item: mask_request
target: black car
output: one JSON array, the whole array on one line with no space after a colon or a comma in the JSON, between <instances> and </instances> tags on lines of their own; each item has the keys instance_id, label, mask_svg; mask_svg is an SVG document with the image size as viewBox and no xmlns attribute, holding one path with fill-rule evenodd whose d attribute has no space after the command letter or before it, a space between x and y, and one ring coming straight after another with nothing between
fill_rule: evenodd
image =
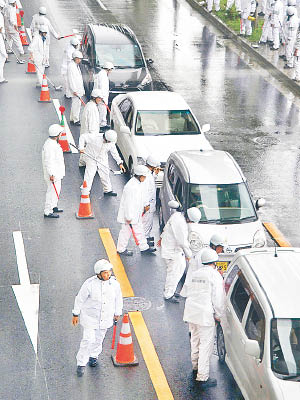
<instances>
[{"instance_id":1,"label":"black car","mask_svg":"<svg viewBox=\"0 0 300 400\"><path fill-rule=\"evenodd\" d=\"M109 104L117 94L140 90L153 90L152 79L147 67L147 63L151 63L153 60L145 60L141 47L135 35L131 29L125 25L121 24L109 24L104 23L100 24L88 24L84 32L81 48L84 58L81 64L81 69L85 88L88 98L93 88L94 75L101 70L105 62L109 61L113 63L115 68L109 75L110 83L110 89Z\"/></svg>"}]
</instances>

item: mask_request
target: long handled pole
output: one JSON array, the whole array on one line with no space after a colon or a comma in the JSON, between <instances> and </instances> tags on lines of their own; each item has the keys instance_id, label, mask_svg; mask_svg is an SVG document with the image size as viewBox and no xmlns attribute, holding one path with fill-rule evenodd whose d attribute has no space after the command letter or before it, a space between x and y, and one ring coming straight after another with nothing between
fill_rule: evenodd
<instances>
[{"instance_id":1,"label":"long handled pole","mask_svg":"<svg viewBox=\"0 0 300 400\"><path fill-rule=\"evenodd\" d=\"M133 227L131 223L129 225L132 232L133 237L135 242L137 246L139 246L139 242L133 229Z\"/></svg>"},{"instance_id":2,"label":"long handled pole","mask_svg":"<svg viewBox=\"0 0 300 400\"><path fill-rule=\"evenodd\" d=\"M52 182L54 189L56 193L58 200L59 198L59 196L54 182Z\"/></svg>"},{"instance_id":3,"label":"long handled pole","mask_svg":"<svg viewBox=\"0 0 300 400\"><path fill-rule=\"evenodd\" d=\"M113 334L111 348L112 349L114 349L115 343L116 334L117 326L117 322L116 320L114 321Z\"/></svg>"},{"instance_id":4,"label":"long handled pole","mask_svg":"<svg viewBox=\"0 0 300 400\"><path fill-rule=\"evenodd\" d=\"M54 84L46 74L43 75L45 75L48 82L53 86L56 91L60 91L62 90L62 86L61 85L57 86ZM35 63L33 63L40 73L41 73L41 71Z\"/></svg>"}]
</instances>

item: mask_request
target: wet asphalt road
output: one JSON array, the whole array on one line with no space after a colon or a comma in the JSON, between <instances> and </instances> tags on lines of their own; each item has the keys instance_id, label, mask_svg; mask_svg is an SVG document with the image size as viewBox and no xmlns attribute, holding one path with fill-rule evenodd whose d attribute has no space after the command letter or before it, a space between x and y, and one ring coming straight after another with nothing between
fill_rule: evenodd
<instances>
[{"instance_id":1,"label":"wet asphalt road","mask_svg":"<svg viewBox=\"0 0 300 400\"><path fill-rule=\"evenodd\" d=\"M109 346L112 332L108 333L99 369L91 370L79 381L75 374L75 356L81 336L80 329L71 328L70 321L74 297L83 281L92 274L93 262L106 255L97 230L101 227L109 227L116 241L119 228L116 219L119 199L104 199L98 178L94 184L91 198L96 219L88 221L77 221L73 215L78 208L82 176L77 167L77 155L65 154L67 174L64 180L60 204L65 210L59 221L46 221L42 218L45 190L40 162L42 146L47 137L47 126L58 121L53 105L37 103L39 92L34 86L35 76L24 76L25 66L16 65L11 55L5 74L10 83L0 88L0 103L2 150L0 161L0 178L2 189L2 203L0 238L1 269L0 280L0 342L2 346L0 361L0 399L26 400L47 399L156 399L155 393L137 344L135 349L140 361L140 367L129 369L116 369L111 365ZM138 1L103 0L108 10L103 10L95 0L83 1L51 0L44 2L48 9L49 16L61 33L68 34L73 27L82 30L84 23L101 21L126 23L135 31L147 57L154 60L152 71L156 87L162 89L169 88L182 94L193 109L201 123L211 123L211 133L207 136L215 148L230 151L242 167L255 197L264 196L269 203L261 212L262 220L274 222L295 246L299 243L299 233L295 221L299 221L298 199L299 119L297 100L222 36L182 0ZM187 329L182 321L183 305L165 305L162 299L164 269L159 255L142 258L136 250L133 259L123 260L127 273L136 295L151 300L152 308L143 314L175 399L239 399L240 395L227 368L219 365L214 355L212 361L212 375L218 378L218 386L200 394L192 386ZM12 234L16 230L22 230L31 282L40 284L40 299L38 357L35 356L10 285L19 283ZM53 41L52 61L49 76L60 84L59 68L64 43ZM25 22L29 27L29 16L35 12L40 2L31 0L30 7L24 0ZM111 178L119 194L127 178L116 176ZM51 91L52 97L57 97L66 105L68 116L69 103L63 100L60 93ZM79 134L78 127L72 130L76 142Z\"/></svg>"}]
</instances>

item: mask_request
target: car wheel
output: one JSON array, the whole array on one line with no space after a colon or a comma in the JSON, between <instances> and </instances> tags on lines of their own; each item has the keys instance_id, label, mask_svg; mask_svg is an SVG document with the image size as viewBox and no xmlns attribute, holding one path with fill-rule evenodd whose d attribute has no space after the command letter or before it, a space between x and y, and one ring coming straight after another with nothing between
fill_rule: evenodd
<instances>
[{"instance_id":1,"label":"car wheel","mask_svg":"<svg viewBox=\"0 0 300 400\"><path fill-rule=\"evenodd\" d=\"M162 232L164 228L165 224L164 225L163 214L161 204L159 204L158 214L159 220L159 224L160 232Z\"/></svg>"},{"instance_id":2,"label":"car wheel","mask_svg":"<svg viewBox=\"0 0 300 400\"><path fill-rule=\"evenodd\" d=\"M226 353L224 336L222 328L219 322L217 325L216 333L217 335L217 349L219 360L219 361L222 365L225 361L225 357Z\"/></svg>"}]
</instances>

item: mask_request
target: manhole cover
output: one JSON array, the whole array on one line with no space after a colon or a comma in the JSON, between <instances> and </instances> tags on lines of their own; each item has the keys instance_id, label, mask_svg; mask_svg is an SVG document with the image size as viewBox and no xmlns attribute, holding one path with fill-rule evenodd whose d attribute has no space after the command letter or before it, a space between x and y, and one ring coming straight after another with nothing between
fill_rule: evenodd
<instances>
[{"instance_id":1,"label":"manhole cover","mask_svg":"<svg viewBox=\"0 0 300 400\"><path fill-rule=\"evenodd\" d=\"M263 145L275 145L279 143L280 141L279 139L269 136L260 136L262 137L257 137L253 139L255 143Z\"/></svg>"},{"instance_id":2,"label":"manhole cover","mask_svg":"<svg viewBox=\"0 0 300 400\"><path fill-rule=\"evenodd\" d=\"M123 301L124 307L123 305L124 311L132 312L135 311L143 311L147 310L151 308L151 301L141 297L127 297L129 298L124 298Z\"/></svg>"}]
</instances>

